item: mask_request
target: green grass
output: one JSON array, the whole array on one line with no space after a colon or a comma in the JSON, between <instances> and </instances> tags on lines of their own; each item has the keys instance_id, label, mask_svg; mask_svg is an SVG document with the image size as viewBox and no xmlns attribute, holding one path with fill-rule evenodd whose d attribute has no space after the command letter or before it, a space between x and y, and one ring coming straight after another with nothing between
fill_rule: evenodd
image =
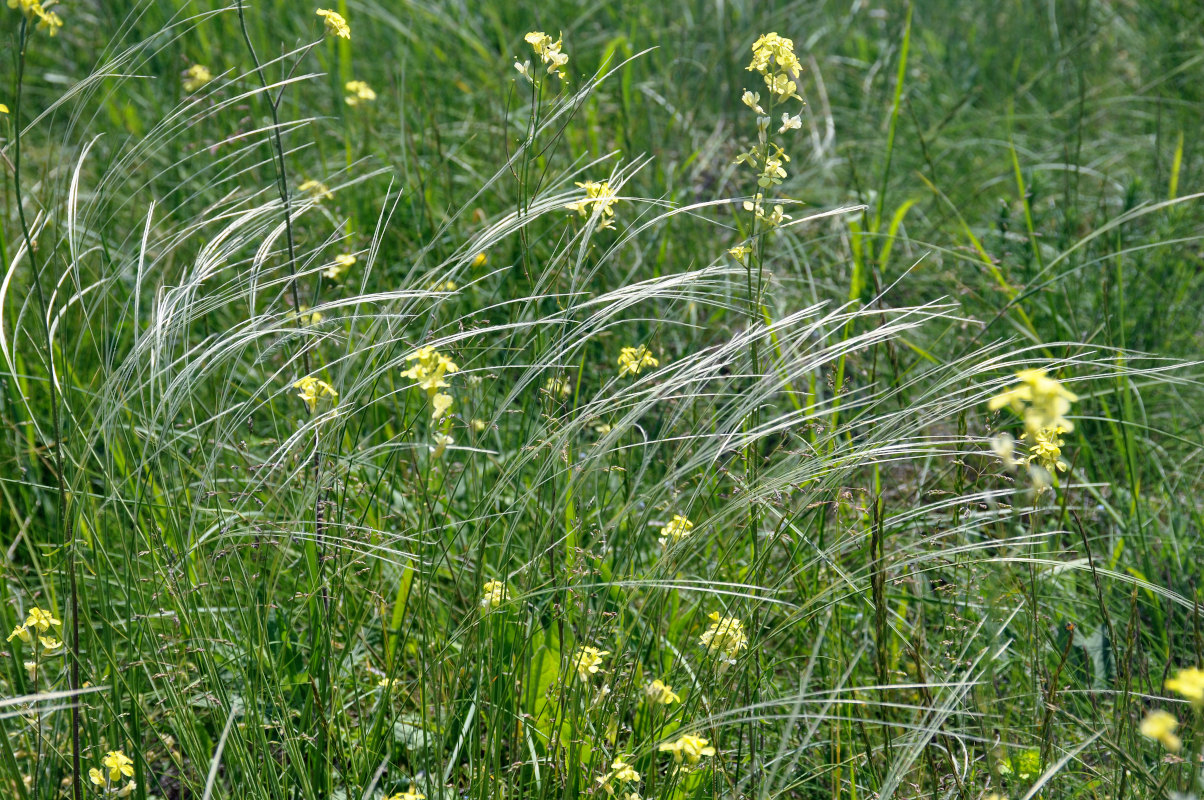
<instances>
[{"instance_id":1,"label":"green grass","mask_svg":"<svg viewBox=\"0 0 1204 800\"><path fill-rule=\"evenodd\" d=\"M245 40L236 4L123 2L57 4L65 26L53 40L0 7L0 264L0 622L15 627L37 606L61 619L65 648L49 656L14 638L0 661L0 795L28 800L104 795L87 777L111 749L133 759L134 799L379 800L412 789L431 798L597 798L617 756L636 769L641 798L1199 798L1204 716L1163 684L1180 669L1204 666L1201 472L1204 212L1199 201L1204 11L1193 3L1004 2L896 4L709 2L341 2L353 39L326 39L312 7L276 0L247 5ZM754 39L770 30L795 39L804 102L773 110L772 137L791 155L786 182L769 190L794 220L770 232L741 206L756 190L756 172L734 161L756 141L756 119L740 94L765 87L747 67ZM1071 467L1046 491L992 453L990 437L1024 430L1018 415L986 407L1020 369L1045 367L1079 396L1061 455ZM532 29L563 36L568 78L527 83L512 67ZM420 346L452 357L450 415L432 421L429 396L403 374ZM699 644L713 613L741 620L749 644L730 665ZM567 209L590 179L617 189L614 230ZM1137 729L1153 709L1174 713L1185 748L1176 758ZM686 773L660 747L689 733L716 749ZM636 376L618 376L619 349L645 343L660 363ZM339 392L309 411L292 384L310 374ZM584 645L608 652L588 681L577 676L573 654ZM677 513L692 520L691 536L666 548L661 529ZM657 706L644 691L653 679L672 685L682 702ZM342 85L364 79L378 99L348 107ZM483 585L505 580L510 598L484 614ZM182 73L200 62L216 79L189 94ZM345 252L358 260L340 280L322 274ZM800 130L776 134L781 109L802 114ZM306 179L327 184L329 199L299 191ZM726 251L750 244L747 267Z\"/></svg>"}]
</instances>

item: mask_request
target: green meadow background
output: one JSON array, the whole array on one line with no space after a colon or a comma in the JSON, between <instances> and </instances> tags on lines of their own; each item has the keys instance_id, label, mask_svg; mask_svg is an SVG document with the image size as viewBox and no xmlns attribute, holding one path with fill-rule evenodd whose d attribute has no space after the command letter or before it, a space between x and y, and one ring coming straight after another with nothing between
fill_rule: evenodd
<instances>
[{"instance_id":1,"label":"green meadow background","mask_svg":"<svg viewBox=\"0 0 1204 800\"><path fill-rule=\"evenodd\" d=\"M250 3L60 0L57 37L26 23L20 6L0 13L0 473L0 623L19 627L34 606L54 614L58 649L12 637L0 650L0 797L270 800L645 798L1200 798L1204 715L1164 681L1203 664L1204 208L1201 204L1204 5L1174 0L808 2L596 0L336 0L352 37L326 36L314 6L292 0ZM773 136L789 156L786 181L765 191L793 219L768 232L745 208L758 174L735 159L757 141L757 118L740 96L766 88L748 67L755 39L770 31L792 39L799 60L800 128ZM991 438L1024 430L1018 415L986 404L1027 369L1044 368L1078 396L1053 477L1000 460ZM403 375L422 346L452 358L450 414L433 421L428 395ZM740 621L748 643L729 664L700 642L716 614ZM549 76L523 37L534 30L562 39L567 79ZM565 208L600 180L616 193L614 224ZM1154 710L1174 716L1181 750L1140 732ZM645 345L658 365L620 377L620 348ZM668 745L699 736L712 751L680 770ZM338 392L309 409L292 384L309 375ZM132 776L88 778L113 750L130 758ZM674 514L693 522L687 538L661 543ZM345 84L364 80L376 99L349 106ZM597 673L579 673L581 647L602 652ZM505 601L481 604L486 581L505 582ZM646 689L657 679L681 698L666 706ZM189 91L185 72L203 64L213 79ZM746 242L756 251L744 264L727 251ZM332 279L336 255L357 261ZM532 58L533 85L513 67ZM621 781L617 758L640 776Z\"/></svg>"}]
</instances>

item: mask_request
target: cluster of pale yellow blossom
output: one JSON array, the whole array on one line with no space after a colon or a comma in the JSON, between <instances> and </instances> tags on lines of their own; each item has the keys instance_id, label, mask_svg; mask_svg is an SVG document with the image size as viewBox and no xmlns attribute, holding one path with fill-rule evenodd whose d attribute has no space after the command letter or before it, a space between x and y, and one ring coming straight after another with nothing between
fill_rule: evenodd
<instances>
[{"instance_id":1,"label":"cluster of pale yellow blossom","mask_svg":"<svg viewBox=\"0 0 1204 800\"><path fill-rule=\"evenodd\" d=\"M721 668L734 664L740 652L748 646L748 639L741 622L738 618L721 616L718 612L713 612L707 616L713 622L702 635L700 642L710 653L719 656Z\"/></svg>"},{"instance_id":2,"label":"cluster of pale yellow blossom","mask_svg":"<svg viewBox=\"0 0 1204 800\"><path fill-rule=\"evenodd\" d=\"M336 256L333 264L324 269L322 274L327 278L331 280L340 280L345 273L353 266L357 263L357 258L350 254L345 253Z\"/></svg>"},{"instance_id":3,"label":"cluster of pale yellow blossom","mask_svg":"<svg viewBox=\"0 0 1204 800\"><path fill-rule=\"evenodd\" d=\"M425 800L426 795L416 790L412 786L407 792L400 792L383 799L385 800Z\"/></svg>"},{"instance_id":4,"label":"cluster of pale yellow blossom","mask_svg":"<svg viewBox=\"0 0 1204 800\"><path fill-rule=\"evenodd\" d=\"M590 212L589 205L595 206L593 212L597 219L597 230L613 229L615 213L613 207L618 201L617 195L610 187L608 181L596 182L588 180L584 182L577 182L575 185L585 190L586 195L584 199L565 204L565 208L571 211L576 211L582 216L588 216Z\"/></svg>"},{"instance_id":5,"label":"cluster of pale yellow blossom","mask_svg":"<svg viewBox=\"0 0 1204 800\"><path fill-rule=\"evenodd\" d=\"M638 772L630 765L623 761L621 756L613 760L610 771L596 779L602 790L612 797L617 796L625 800L641 800L638 791L638 784L641 778Z\"/></svg>"},{"instance_id":6,"label":"cluster of pale yellow blossom","mask_svg":"<svg viewBox=\"0 0 1204 800\"><path fill-rule=\"evenodd\" d=\"M349 40L351 36L350 28L345 18L337 12L327 9L317 9L316 14L324 19L325 29L326 33L335 37Z\"/></svg>"},{"instance_id":7,"label":"cluster of pale yellow blossom","mask_svg":"<svg viewBox=\"0 0 1204 800\"><path fill-rule=\"evenodd\" d=\"M34 634L37 635L35 650L35 659L22 662L29 676L31 681L36 680L38 672L38 663L40 658L57 654L63 645L62 639L56 638L51 628L61 628L61 621L50 612L35 606L30 609L24 623L15 627L7 638L8 643L16 639L26 644L34 644Z\"/></svg>"},{"instance_id":8,"label":"cluster of pale yellow blossom","mask_svg":"<svg viewBox=\"0 0 1204 800\"><path fill-rule=\"evenodd\" d=\"M704 756L714 756L716 751L707 739L691 734L684 734L674 741L661 744L657 750L661 752L670 752L679 770L688 770L698 764Z\"/></svg>"},{"instance_id":9,"label":"cluster of pale yellow blossom","mask_svg":"<svg viewBox=\"0 0 1204 800\"><path fill-rule=\"evenodd\" d=\"M674 545L692 534L693 523L686 517L681 515L674 515L670 521L660 529L659 544L663 547Z\"/></svg>"},{"instance_id":10,"label":"cluster of pale yellow blossom","mask_svg":"<svg viewBox=\"0 0 1204 800\"><path fill-rule=\"evenodd\" d=\"M491 580L485 583L483 587L483 594L479 604L484 611L490 611L497 608L510 598L509 589L503 581Z\"/></svg>"},{"instance_id":11,"label":"cluster of pale yellow blossom","mask_svg":"<svg viewBox=\"0 0 1204 800\"><path fill-rule=\"evenodd\" d=\"M345 103L349 106L357 106L363 103L367 103L375 101L377 96L374 90L365 82L361 80L353 80L346 82L345 87L346 94Z\"/></svg>"},{"instance_id":12,"label":"cluster of pale yellow blossom","mask_svg":"<svg viewBox=\"0 0 1204 800\"><path fill-rule=\"evenodd\" d=\"M194 64L184 72L184 78L182 83L184 90L190 93L195 92L213 80L213 75L207 66L200 64Z\"/></svg>"},{"instance_id":13,"label":"cluster of pale yellow blossom","mask_svg":"<svg viewBox=\"0 0 1204 800\"><path fill-rule=\"evenodd\" d=\"M1143 720L1139 729L1143 736L1158 741L1170 752L1178 753L1182 746L1182 741L1175 732L1179 725L1178 720L1166 710L1153 710ZM1178 671L1177 675L1165 682L1165 688L1178 694L1191 702L1197 710L1204 711L1204 670L1197 668L1191 668Z\"/></svg>"},{"instance_id":14,"label":"cluster of pale yellow blossom","mask_svg":"<svg viewBox=\"0 0 1204 800\"><path fill-rule=\"evenodd\" d=\"M103 793L108 796L123 798L131 796L137 788L136 781L130 780L123 785L124 778L131 778L134 774L134 762L120 750L107 752L101 761L102 767L98 768L94 767L89 770L89 781Z\"/></svg>"},{"instance_id":15,"label":"cluster of pale yellow blossom","mask_svg":"<svg viewBox=\"0 0 1204 800\"><path fill-rule=\"evenodd\" d=\"M24 15L27 21L36 23L36 28L47 32L49 36L54 37L63 25L63 19L54 11L49 9L39 0L8 0L8 7L17 10ZM48 4L54 6L53 0Z\"/></svg>"},{"instance_id":16,"label":"cluster of pale yellow blossom","mask_svg":"<svg viewBox=\"0 0 1204 800\"><path fill-rule=\"evenodd\" d=\"M1025 430L1020 438L1027 442L1029 453L1025 459L1017 459L1012 454L1012 439L1005 433L992 438L992 447L1009 467L1021 464L1035 464L1051 476L1056 471L1067 471L1068 465L1061 458L1061 449L1064 444L1061 435L1073 430L1073 425L1065 416L1078 397L1043 369L1028 369L1017 372L1018 384L991 398L988 402L988 408L993 411L1008 407L1023 418Z\"/></svg>"},{"instance_id":17,"label":"cluster of pale yellow blossom","mask_svg":"<svg viewBox=\"0 0 1204 800\"><path fill-rule=\"evenodd\" d=\"M644 344L637 347L622 347L617 362L619 366L618 376L623 377L627 375L637 375L646 367L659 367L659 362Z\"/></svg>"},{"instance_id":18,"label":"cluster of pale yellow blossom","mask_svg":"<svg viewBox=\"0 0 1204 800\"><path fill-rule=\"evenodd\" d=\"M311 413L316 411L320 398L329 397L332 403L337 403L339 394L330 384L313 376L306 376L295 382L292 387L299 390L298 397L303 400Z\"/></svg>"},{"instance_id":19,"label":"cluster of pale yellow blossom","mask_svg":"<svg viewBox=\"0 0 1204 800\"><path fill-rule=\"evenodd\" d=\"M321 182L313 179L308 179L299 185L298 190L312 199L319 202L327 200L333 199L333 195L329 188Z\"/></svg>"},{"instance_id":20,"label":"cluster of pale yellow blossom","mask_svg":"<svg viewBox=\"0 0 1204 800\"><path fill-rule=\"evenodd\" d=\"M773 205L772 209L766 210L766 191L780 185L789 176L784 166L791 160L784 149L770 139L771 116L779 106L792 100L801 101L796 83L801 66L795 54L793 40L768 32L756 40L752 46L753 58L747 69L761 74L768 90L768 96L763 106L760 92L744 90L741 101L756 114L758 136L756 145L736 158L736 164L746 164L757 172L757 190L752 200L743 202L745 210L753 212L756 218L764 227L775 228L791 218L780 204ZM777 133L781 134L801 128L801 115L783 112ZM740 245L729 250L730 254L743 264L751 249L748 245Z\"/></svg>"},{"instance_id":21,"label":"cluster of pale yellow blossom","mask_svg":"<svg viewBox=\"0 0 1204 800\"><path fill-rule=\"evenodd\" d=\"M526 34L524 39L533 49L535 53L547 67L547 75L555 74L563 81L567 79L565 67L568 61L568 56L561 51L562 43L562 38L554 41L549 35L541 31L533 31ZM515 67L517 71L529 80L534 82L534 78L530 70L530 62L520 62L516 60Z\"/></svg>"},{"instance_id":22,"label":"cluster of pale yellow blossom","mask_svg":"<svg viewBox=\"0 0 1204 800\"><path fill-rule=\"evenodd\" d=\"M450 387L444 377L459 371L458 365L448 357L429 347L423 347L406 357L406 361L413 362L409 369L403 371L401 375L417 382L417 387L425 391L430 402L432 411L431 418L432 425L438 425L434 432L430 449L432 458L437 459L441 457L449 445L455 442L450 434L451 418L448 413L454 401L453 395L440 390Z\"/></svg>"}]
</instances>

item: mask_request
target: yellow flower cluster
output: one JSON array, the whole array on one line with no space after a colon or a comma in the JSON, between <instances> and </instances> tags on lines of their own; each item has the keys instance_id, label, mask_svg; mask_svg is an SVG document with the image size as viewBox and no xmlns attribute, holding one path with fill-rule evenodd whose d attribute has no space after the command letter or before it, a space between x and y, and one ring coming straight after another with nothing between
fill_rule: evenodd
<instances>
[{"instance_id":1,"label":"yellow flower cluster","mask_svg":"<svg viewBox=\"0 0 1204 800\"><path fill-rule=\"evenodd\" d=\"M609 655L609 651L602 651L590 646L581 646L576 651L572 659L572 667L577 673L580 680L588 683L593 675L597 674L601 671L602 657Z\"/></svg>"},{"instance_id":2,"label":"yellow flower cluster","mask_svg":"<svg viewBox=\"0 0 1204 800\"><path fill-rule=\"evenodd\" d=\"M352 80L345 83L345 90L347 93L345 100L346 104L353 107L363 103L372 102L376 100L377 95L366 82L358 80Z\"/></svg>"},{"instance_id":3,"label":"yellow flower cluster","mask_svg":"<svg viewBox=\"0 0 1204 800\"><path fill-rule=\"evenodd\" d=\"M428 397L432 402L433 408L440 409L433 414L433 419L437 420L451 407L453 397L438 390L451 386L443 379L448 375L458 372L459 368L453 360L428 347L423 347L407 356L405 360L414 362L410 368L402 372L402 376L418 382L417 386L427 392Z\"/></svg>"},{"instance_id":4,"label":"yellow flower cluster","mask_svg":"<svg viewBox=\"0 0 1204 800\"><path fill-rule=\"evenodd\" d=\"M20 11L28 21L36 22L36 29L45 31L52 37L56 36L59 30L63 25L63 20L56 12L47 10L40 0L8 0L8 7Z\"/></svg>"},{"instance_id":5,"label":"yellow flower cluster","mask_svg":"<svg viewBox=\"0 0 1204 800\"><path fill-rule=\"evenodd\" d=\"M485 611L489 611L498 607L510 597L509 590L505 583L501 581L492 580L485 583L483 587L483 595L480 601L480 605Z\"/></svg>"},{"instance_id":6,"label":"yellow flower cluster","mask_svg":"<svg viewBox=\"0 0 1204 800\"><path fill-rule=\"evenodd\" d=\"M1029 445L1029 455L1026 462L1030 464L1034 462L1052 474L1055 470L1065 472L1069 467L1061 458L1061 447L1065 444L1060 435L1066 430L1060 426L1041 428L1034 435L1032 441ZM1027 432L1020 437L1024 439L1028 437Z\"/></svg>"},{"instance_id":7,"label":"yellow flower cluster","mask_svg":"<svg viewBox=\"0 0 1204 800\"><path fill-rule=\"evenodd\" d=\"M674 515L670 522L661 527L659 542L662 546L668 546L672 544L676 544L691 535L693 524L687 517L680 515Z\"/></svg>"},{"instance_id":8,"label":"yellow flower cluster","mask_svg":"<svg viewBox=\"0 0 1204 800\"><path fill-rule=\"evenodd\" d=\"M313 199L317 201L330 200L334 196L326 185L318 181L310 179L303 182L298 188L299 191L310 196Z\"/></svg>"},{"instance_id":9,"label":"yellow flower cluster","mask_svg":"<svg viewBox=\"0 0 1204 800\"><path fill-rule=\"evenodd\" d=\"M1015 373L1020 383L991 398L987 405L992 412L1008 406L1023 417L1026 431L1035 441L1038 434L1045 429L1060 428L1062 432L1071 432L1074 428L1072 423L1064 417L1078 397L1067 389L1057 380L1048 376L1045 369L1027 369Z\"/></svg>"},{"instance_id":10,"label":"yellow flower cluster","mask_svg":"<svg viewBox=\"0 0 1204 800\"><path fill-rule=\"evenodd\" d=\"M62 642L51 636L46 636L50 631L52 627L61 627L61 621L50 612L35 606L30 609L24 623L15 627L5 641L11 642L15 637L28 644L32 642L32 632L39 634L39 640L43 647L49 650L55 650L62 646Z\"/></svg>"},{"instance_id":11,"label":"yellow flower cluster","mask_svg":"<svg viewBox=\"0 0 1204 800\"><path fill-rule=\"evenodd\" d=\"M753 58L746 70L761 73L770 92L781 102L791 98L798 98L796 80L802 67L794 52L794 44L792 40L772 32L763 35L756 40L752 46Z\"/></svg>"},{"instance_id":12,"label":"yellow flower cluster","mask_svg":"<svg viewBox=\"0 0 1204 800\"><path fill-rule=\"evenodd\" d=\"M622 377L626 375L638 375L644 367L659 367L659 362L651 353L644 344L637 347L623 347L618 358L619 371L617 376Z\"/></svg>"},{"instance_id":13,"label":"yellow flower cluster","mask_svg":"<svg viewBox=\"0 0 1204 800\"><path fill-rule=\"evenodd\" d=\"M1140 724L1139 731L1143 736L1160 742L1168 751L1176 753L1181 749L1182 741L1174 732L1179 724L1174 716L1163 710L1156 710L1149 713Z\"/></svg>"},{"instance_id":14,"label":"yellow flower cluster","mask_svg":"<svg viewBox=\"0 0 1204 800\"><path fill-rule=\"evenodd\" d=\"M439 390L450 387L444 377L459 371L458 365L448 357L429 347L423 347L407 356L406 360L414 363L401 373L402 377L417 381L417 387L425 391L430 402L432 411L431 418L432 424L443 420L440 428L435 432L430 450L433 459L441 458L448 446L455 442L450 433L451 419L448 413L454 401L453 396Z\"/></svg>"},{"instance_id":15,"label":"yellow flower cluster","mask_svg":"<svg viewBox=\"0 0 1204 800\"><path fill-rule=\"evenodd\" d=\"M293 388L299 389L298 397L303 400L311 412L315 412L320 398L329 396L333 402L337 402L338 392L328 383L312 376L306 376L293 384Z\"/></svg>"},{"instance_id":16,"label":"yellow flower cluster","mask_svg":"<svg viewBox=\"0 0 1204 800\"><path fill-rule=\"evenodd\" d=\"M353 266L357 263L357 258L349 254L340 254L335 257L334 263L325 269L322 274L327 278L331 280L338 280Z\"/></svg>"},{"instance_id":17,"label":"yellow flower cluster","mask_svg":"<svg viewBox=\"0 0 1204 800\"><path fill-rule=\"evenodd\" d=\"M740 154L736 160L736 164L747 164L758 173L757 190L752 200L743 201L744 210L753 212L757 220L766 227L775 228L791 218L779 203L767 209L764 191L780 185L788 176L785 166L791 160L783 148L769 140L770 113L774 105L794 99L800 100L796 82L801 66L795 54L793 40L768 32L756 40L753 46L753 59L747 69L762 74L769 92L769 112L762 104L760 92L744 90L741 101L757 115L758 142L748 152ZM783 112L777 132L781 134L801 128L801 116ZM740 246L729 250L730 254L743 264L751 250L748 246Z\"/></svg>"},{"instance_id":18,"label":"yellow flower cluster","mask_svg":"<svg viewBox=\"0 0 1204 800\"><path fill-rule=\"evenodd\" d=\"M182 85L185 91L191 93L196 91L212 81L213 77L207 66L199 64L194 64L185 71Z\"/></svg>"},{"instance_id":19,"label":"yellow flower cluster","mask_svg":"<svg viewBox=\"0 0 1204 800\"><path fill-rule=\"evenodd\" d=\"M714 756L716 751L709 743L707 739L686 733L673 742L667 742L660 745L658 751L672 753L675 762L679 769L688 769L698 764L703 756Z\"/></svg>"},{"instance_id":20,"label":"yellow flower cluster","mask_svg":"<svg viewBox=\"0 0 1204 800\"><path fill-rule=\"evenodd\" d=\"M658 679L652 681L645 689L645 694L649 701L655 704L669 705L675 702L681 702L681 697L675 693L672 687Z\"/></svg>"},{"instance_id":21,"label":"yellow flower cluster","mask_svg":"<svg viewBox=\"0 0 1204 800\"><path fill-rule=\"evenodd\" d=\"M130 796L137 788L137 784L131 780L124 786L118 786L123 778L131 778L134 774L134 762L121 751L117 750L106 753L101 762L102 768L90 768L89 773L89 779L92 784L106 790L109 795L124 798Z\"/></svg>"},{"instance_id":22,"label":"yellow flower cluster","mask_svg":"<svg viewBox=\"0 0 1204 800\"><path fill-rule=\"evenodd\" d=\"M1165 688L1176 693L1189 700L1198 708L1204 709L1204 670L1197 668L1188 668L1190 669L1179 670L1174 678L1168 679L1165 683Z\"/></svg>"},{"instance_id":23,"label":"yellow flower cluster","mask_svg":"<svg viewBox=\"0 0 1204 800\"><path fill-rule=\"evenodd\" d=\"M701 635L700 644L711 653L718 653L726 664L734 664L741 650L745 649L748 644L748 638L744 631L742 623L737 617L723 617L717 612L713 612L707 616L712 622L708 629Z\"/></svg>"},{"instance_id":24,"label":"yellow flower cluster","mask_svg":"<svg viewBox=\"0 0 1204 800\"><path fill-rule=\"evenodd\" d=\"M343 16L337 12L327 9L317 9L316 14L324 19L325 29L326 33L333 36L349 40L351 38L349 25Z\"/></svg>"},{"instance_id":25,"label":"yellow flower cluster","mask_svg":"<svg viewBox=\"0 0 1204 800\"><path fill-rule=\"evenodd\" d=\"M412 787L406 792L400 792L383 799L385 800L425 800L426 795L417 791Z\"/></svg>"},{"instance_id":26,"label":"yellow flower cluster","mask_svg":"<svg viewBox=\"0 0 1204 800\"><path fill-rule=\"evenodd\" d=\"M630 784L638 784L641 778L638 772L630 765L625 762L620 757L614 759L610 770L604 775L595 779L601 788L610 796L615 796L617 787L619 791L619 796L626 800L639 800L638 791L627 791Z\"/></svg>"},{"instance_id":27,"label":"yellow flower cluster","mask_svg":"<svg viewBox=\"0 0 1204 800\"><path fill-rule=\"evenodd\" d=\"M532 31L525 35L524 40L531 45L535 53L547 67L547 74L557 74L562 80L566 79L565 67L568 61L568 55L561 52L562 38L554 42L550 36L541 31ZM516 64L520 71L529 78L531 77L525 66Z\"/></svg>"},{"instance_id":28,"label":"yellow flower cluster","mask_svg":"<svg viewBox=\"0 0 1204 800\"><path fill-rule=\"evenodd\" d=\"M607 181L597 182L587 180L583 183L578 181L575 185L585 190L586 198L582 200L565 204L565 208L572 211L576 211L582 216L587 216L589 212L589 205L594 204L596 214L599 220L597 227L600 230L612 229L614 225L614 218L615 214L613 207L617 201L616 193L612 190Z\"/></svg>"}]
</instances>

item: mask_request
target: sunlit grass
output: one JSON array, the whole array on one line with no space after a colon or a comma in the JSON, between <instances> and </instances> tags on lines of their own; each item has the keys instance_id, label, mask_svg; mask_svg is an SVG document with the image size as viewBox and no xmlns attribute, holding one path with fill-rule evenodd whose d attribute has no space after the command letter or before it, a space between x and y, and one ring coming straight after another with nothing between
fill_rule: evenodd
<instances>
[{"instance_id":1,"label":"sunlit grass","mask_svg":"<svg viewBox=\"0 0 1204 800\"><path fill-rule=\"evenodd\" d=\"M684 3L579 7L338 2L327 16L284 1L242 6L60 3L54 39L31 8L0 8L12 70L1 73L0 334L0 503L8 657L0 666L0 793L28 800L80 797L413 800L425 798L1123 797L1200 796L1201 698L1200 303L1198 166L1199 11L942 3L895 10Z\"/></svg>"}]
</instances>

